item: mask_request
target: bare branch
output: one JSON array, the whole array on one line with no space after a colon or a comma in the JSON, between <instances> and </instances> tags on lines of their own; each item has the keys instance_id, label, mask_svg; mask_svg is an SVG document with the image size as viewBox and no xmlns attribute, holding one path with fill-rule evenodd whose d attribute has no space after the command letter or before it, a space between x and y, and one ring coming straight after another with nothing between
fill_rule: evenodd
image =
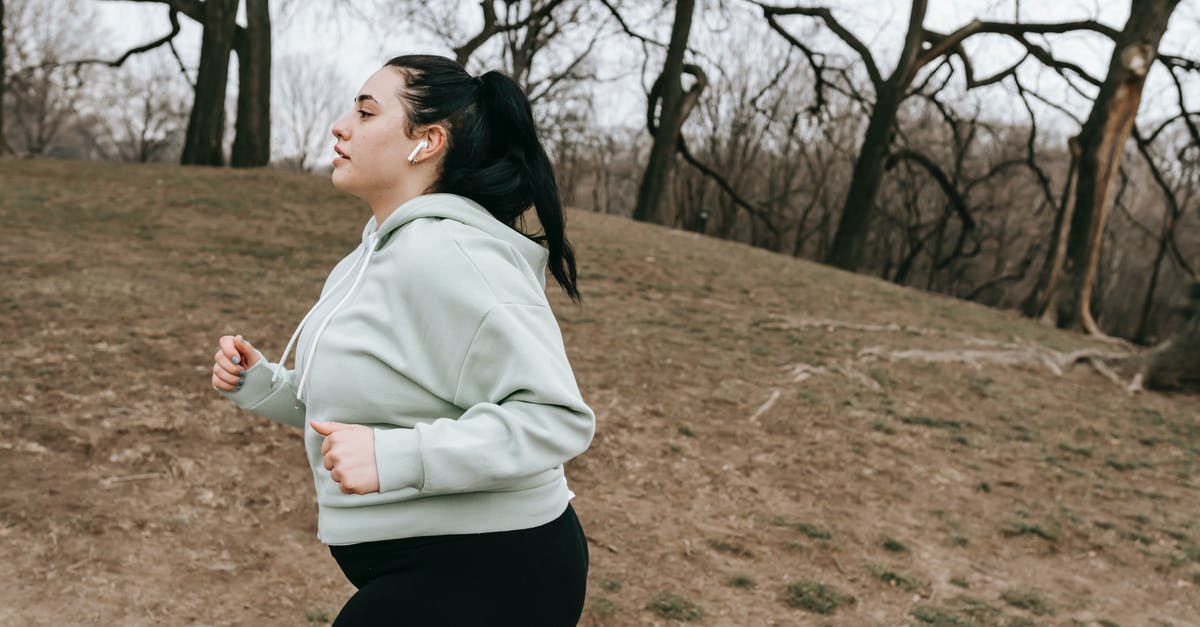
<instances>
[{"instance_id":1,"label":"bare branch","mask_svg":"<svg viewBox=\"0 0 1200 627\"><path fill-rule=\"evenodd\" d=\"M768 5L750 0L762 9L764 15L777 31L782 31L771 18L775 16L792 15L800 15L819 18L824 22L829 29L860 56L871 80L877 87L885 82L868 47L834 17L831 10L825 7L780 7ZM789 41L795 45L794 38L789 37Z\"/></svg>"},{"instance_id":2,"label":"bare branch","mask_svg":"<svg viewBox=\"0 0 1200 627\"><path fill-rule=\"evenodd\" d=\"M458 64L465 66L473 53L493 36L499 33L514 31L548 18L551 13L565 0L547 0L545 4L530 11L530 14L519 20L502 23L498 21L492 0L480 0L480 5L483 13L484 23L479 33L460 46L453 48Z\"/></svg>"},{"instance_id":3,"label":"bare branch","mask_svg":"<svg viewBox=\"0 0 1200 627\"><path fill-rule=\"evenodd\" d=\"M618 22L618 24L627 35L642 42L645 45L653 45L665 49L668 45L637 33L630 28L614 5L608 0L600 0L600 3L605 6Z\"/></svg>"},{"instance_id":4,"label":"bare branch","mask_svg":"<svg viewBox=\"0 0 1200 627\"><path fill-rule=\"evenodd\" d=\"M965 25L949 35L945 35L927 30L927 40L932 46L918 58L916 67L921 67L958 47L966 39L977 34L993 34L1006 35L1020 42L1027 34L1060 34L1079 31L1092 31L1107 36L1115 42L1121 34L1119 30L1093 20L1085 20L1057 23L988 22L976 20Z\"/></svg>"},{"instance_id":5,"label":"bare branch","mask_svg":"<svg viewBox=\"0 0 1200 627\"><path fill-rule=\"evenodd\" d=\"M134 55L146 52L168 44L173 44L173 39L179 34L181 27L178 18L179 10L171 6L168 16L171 25L171 32L160 38L147 44L130 49L121 56L114 60L84 59L66 62L58 64L64 66L78 66L90 64L98 64L119 67L123 65L125 61Z\"/></svg>"}]
</instances>

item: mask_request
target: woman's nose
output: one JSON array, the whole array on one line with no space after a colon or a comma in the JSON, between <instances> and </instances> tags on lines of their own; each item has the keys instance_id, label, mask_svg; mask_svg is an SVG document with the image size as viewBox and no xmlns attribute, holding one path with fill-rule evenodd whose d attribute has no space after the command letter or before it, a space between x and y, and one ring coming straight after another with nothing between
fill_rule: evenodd
<instances>
[{"instance_id":1,"label":"woman's nose","mask_svg":"<svg viewBox=\"0 0 1200 627\"><path fill-rule=\"evenodd\" d=\"M339 140L345 140L348 136L348 132L344 124L344 117L334 122L331 128L332 135Z\"/></svg>"}]
</instances>

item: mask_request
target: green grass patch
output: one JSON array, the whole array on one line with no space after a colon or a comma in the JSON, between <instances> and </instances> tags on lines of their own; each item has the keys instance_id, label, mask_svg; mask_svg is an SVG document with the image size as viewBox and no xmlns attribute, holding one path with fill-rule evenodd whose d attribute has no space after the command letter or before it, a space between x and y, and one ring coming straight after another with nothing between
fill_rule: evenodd
<instances>
[{"instance_id":1,"label":"green grass patch","mask_svg":"<svg viewBox=\"0 0 1200 627\"><path fill-rule=\"evenodd\" d=\"M1039 537L1051 542L1055 542L1061 537L1061 527L1056 523L1051 523L1045 526L1034 523L1019 521L1011 524L1000 531L1006 537L1017 537L1027 535L1031 535Z\"/></svg>"},{"instance_id":2,"label":"green grass patch","mask_svg":"<svg viewBox=\"0 0 1200 627\"><path fill-rule=\"evenodd\" d=\"M961 421L931 417L930 416L899 416L899 420L906 424L958 431L963 429L964 425L968 425L968 423Z\"/></svg>"},{"instance_id":3,"label":"green grass patch","mask_svg":"<svg viewBox=\"0 0 1200 627\"><path fill-rule=\"evenodd\" d=\"M754 557L751 550L737 543L732 543L717 539L708 540L708 545L715 550L726 553L742 557Z\"/></svg>"},{"instance_id":4,"label":"green grass patch","mask_svg":"<svg viewBox=\"0 0 1200 627\"><path fill-rule=\"evenodd\" d=\"M645 607L656 615L665 619L692 622L700 620L702 615L701 608L696 604L680 596L670 593L664 592L653 598Z\"/></svg>"},{"instance_id":5,"label":"green grass patch","mask_svg":"<svg viewBox=\"0 0 1200 627\"><path fill-rule=\"evenodd\" d=\"M1153 466L1149 462L1141 461L1122 461L1112 456L1108 456L1105 461L1105 465L1116 470L1124 472L1138 469L1143 467L1148 468Z\"/></svg>"},{"instance_id":6,"label":"green grass patch","mask_svg":"<svg viewBox=\"0 0 1200 627\"><path fill-rule=\"evenodd\" d=\"M890 426L886 421L882 420L878 420L872 424L872 429L879 432L891 435L896 433L895 429Z\"/></svg>"},{"instance_id":7,"label":"green grass patch","mask_svg":"<svg viewBox=\"0 0 1200 627\"><path fill-rule=\"evenodd\" d=\"M1030 612L1039 616L1053 615L1055 610L1051 603L1045 599L1035 590L1027 588L1015 588L1004 591L1000 598L1010 605Z\"/></svg>"},{"instance_id":8,"label":"green grass patch","mask_svg":"<svg viewBox=\"0 0 1200 627\"><path fill-rule=\"evenodd\" d=\"M313 623L328 623L332 621L327 610L323 608L315 607L311 607L305 610L305 616L306 622Z\"/></svg>"},{"instance_id":9,"label":"green grass patch","mask_svg":"<svg viewBox=\"0 0 1200 627\"><path fill-rule=\"evenodd\" d=\"M750 588L755 586L755 582L749 577L745 575L737 575L729 579L729 585L738 588Z\"/></svg>"},{"instance_id":10,"label":"green grass patch","mask_svg":"<svg viewBox=\"0 0 1200 627\"><path fill-rule=\"evenodd\" d=\"M1093 452L1091 448L1081 447L1075 447L1065 443L1060 443L1058 447L1061 451L1077 455L1083 457L1089 458L1092 456Z\"/></svg>"},{"instance_id":11,"label":"green grass patch","mask_svg":"<svg viewBox=\"0 0 1200 627\"><path fill-rule=\"evenodd\" d=\"M825 615L830 615L836 612L839 607L856 604L857 600L854 596L842 592L835 587L812 580L802 579L797 579L788 584L786 588L786 601L789 606L810 612Z\"/></svg>"},{"instance_id":12,"label":"green grass patch","mask_svg":"<svg viewBox=\"0 0 1200 627\"><path fill-rule=\"evenodd\" d=\"M918 577L902 572L890 569L886 567L873 564L868 564L865 568L874 578L892 587L897 587L910 592L926 587L926 582Z\"/></svg>"},{"instance_id":13,"label":"green grass patch","mask_svg":"<svg viewBox=\"0 0 1200 627\"><path fill-rule=\"evenodd\" d=\"M609 598L601 596L595 596L588 599L585 609L588 613L592 614L602 619L609 619L613 617L617 610L617 604Z\"/></svg>"},{"instance_id":14,"label":"green grass patch","mask_svg":"<svg viewBox=\"0 0 1200 627\"><path fill-rule=\"evenodd\" d=\"M957 615L952 611L940 607L928 605L918 605L909 613L920 623L937 627L975 627L974 623Z\"/></svg>"},{"instance_id":15,"label":"green grass patch","mask_svg":"<svg viewBox=\"0 0 1200 627\"><path fill-rule=\"evenodd\" d=\"M821 540L827 540L831 539L831 532L823 527L818 525L802 521L794 523L794 527L808 537Z\"/></svg>"},{"instance_id":16,"label":"green grass patch","mask_svg":"<svg viewBox=\"0 0 1200 627\"><path fill-rule=\"evenodd\" d=\"M909 551L908 547L898 540L890 537L885 537L880 545L887 551L895 553L904 553Z\"/></svg>"}]
</instances>

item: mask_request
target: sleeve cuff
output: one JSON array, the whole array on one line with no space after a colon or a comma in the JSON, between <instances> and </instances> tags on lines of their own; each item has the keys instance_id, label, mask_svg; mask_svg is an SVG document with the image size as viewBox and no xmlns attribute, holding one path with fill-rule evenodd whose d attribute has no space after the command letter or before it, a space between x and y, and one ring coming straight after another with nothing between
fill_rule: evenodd
<instances>
[{"instance_id":1,"label":"sleeve cuff","mask_svg":"<svg viewBox=\"0 0 1200 627\"><path fill-rule=\"evenodd\" d=\"M407 488L413 488L419 491L424 487L424 469L420 454L420 435L416 429L404 428L383 429L375 428L375 452L377 471L379 479L380 493Z\"/></svg>"}]
</instances>

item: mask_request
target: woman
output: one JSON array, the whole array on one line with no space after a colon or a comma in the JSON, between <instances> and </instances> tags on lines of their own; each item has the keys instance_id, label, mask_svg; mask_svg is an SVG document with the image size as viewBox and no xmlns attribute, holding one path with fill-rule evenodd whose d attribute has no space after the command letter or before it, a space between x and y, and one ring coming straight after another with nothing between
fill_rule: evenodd
<instances>
[{"instance_id":1,"label":"woman","mask_svg":"<svg viewBox=\"0 0 1200 627\"><path fill-rule=\"evenodd\" d=\"M396 56L366 81L352 111L336 122L333 185L368 202L374 214L362 230L362 245L335 265L316 304L301 321L278 363L272 363L240 336L223 336L215 357L212 386L244 409L302 429L319 504L318 536L357 589L333 625L575 625L583 605L588 558L586 542L572 507L561 464L586 450L594 433L595 413L583 402L544 290L546 267L573 301L579 302L573 251L564 234L564 216L551 166L536 134L527 97L513 81L495 70L474 78L453 61L434 55ZM528 207L535 207L544 235L530 238L518 228ZM284 367L294 342L295 370Z\"/></svg>"}]
</instances>

